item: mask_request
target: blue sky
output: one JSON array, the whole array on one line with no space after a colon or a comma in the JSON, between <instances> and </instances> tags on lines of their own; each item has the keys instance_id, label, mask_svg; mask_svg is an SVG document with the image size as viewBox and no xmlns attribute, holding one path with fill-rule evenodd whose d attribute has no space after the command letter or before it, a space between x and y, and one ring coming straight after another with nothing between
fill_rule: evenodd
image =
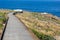
<instances>
[{"instance_id":1,"label":"blue sky","mask_svg":"<svg viewBox=\"0 0 60 40\"><path fill-rule=\"evenodd\" d=\"M60 1L60 0L0 0L1 1Z\"/></svg>"}]
</instances>

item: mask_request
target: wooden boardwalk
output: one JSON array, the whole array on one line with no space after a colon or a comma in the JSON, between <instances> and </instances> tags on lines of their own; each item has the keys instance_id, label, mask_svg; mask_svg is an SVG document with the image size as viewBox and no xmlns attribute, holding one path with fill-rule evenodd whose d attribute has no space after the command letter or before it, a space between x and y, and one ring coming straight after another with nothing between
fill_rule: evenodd
<instances>
[{"instance_id":1,"label":"wooden boardwalk","mask_svg":"<svg viewBox=\"0 0 60 40\"><path fill-rule=\"evenodd\" d=\"M13 15L11 14L13 13L10 13L8 14L9 18L8 23L6 29L3 39L4 40L35 40L33 38L24 25Z\"/></svg>"}]
</instances>

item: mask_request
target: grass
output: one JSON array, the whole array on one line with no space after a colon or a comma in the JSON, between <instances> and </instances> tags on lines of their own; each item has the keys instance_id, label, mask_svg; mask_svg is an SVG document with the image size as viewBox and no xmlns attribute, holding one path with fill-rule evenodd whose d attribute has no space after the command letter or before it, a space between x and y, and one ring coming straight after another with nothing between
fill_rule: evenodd
<instances>
[{"instance_id":1,"label":"grass","mask_svg":"<svg viewBox=\"0 0 60 40\"><path fill-rule=\"evenodd\" d=\"M2 29L3 25L1 23L0 25L0 29Z\"/></svg>"},{"instance_id":2,"label":"grass","mask_svg":"<svg viewBox=\"0 0 60 40\"><path fill-rule=\"evenodd\" d=\"M54 18L56 17L49 15L51 14L45 15L38 13L27 13L23 12L25 13L15 15L20 19L24 21L21 21L25 24L27 24L25 25L29 27L30 28L34 28L30 30L34 31L33 32L39 39L44 40L55 40L54 37L60 35L60 30L59 32L60 28L60 25L56 25L59 24L60 20L59 22L56 18L56 20L54 19L51 18L53 17ZM36 29L36 30L35 31L35 29Z\"/></svg>"},{"instance_id":3,"label":"grass","mask_svg":"<svg viewBox=\"0 0 60 40\"><path fill-rule=\"evenodd\" d=\"M47 20L55 22L59 24L60 24L60 20L56 20L52 18L51 19L46 17L43 17L41 14L37 13L32 13L32 17L33 16L39 19L39 20L43 20L47 21ZM39 17L39 15L40 15L40 16Z\"/></svg>"},{"instance_id":4,"label":"grass","mask_svg":"<svg viewBox=\"0 0 60 40\"><path fill-rule=\"evenodd\" d=\"M56 40L51 36L49 36L42 33L40 33L33 29L31 29L33 32L39 39L44 40Z\"/></svg>"},{"instance_id":5,"label":"grass","mask_svg":"<svg viewBox=\"0 0 60 40\"><path fill-rule=\"evenodd\" d=\"M3 28L3 25L6 20L6 15L5 17L6 13L0 12L0 29Z\"/></svg>"}]
</instances>

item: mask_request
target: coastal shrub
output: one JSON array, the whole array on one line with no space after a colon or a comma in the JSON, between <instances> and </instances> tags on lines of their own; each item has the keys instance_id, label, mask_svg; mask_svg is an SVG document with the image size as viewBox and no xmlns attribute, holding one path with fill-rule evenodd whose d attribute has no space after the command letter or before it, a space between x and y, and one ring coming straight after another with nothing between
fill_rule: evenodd
<instances>
[{"instance_id":1,"label":"coastal shrub","mask_svg":"<svg viewBox=\"0 0 60 40\"><path fill-rule=\"evenodd\" d=\"M4 23L6 20L6 18L4 17L2 18L0 18L0 23Z\"/></svg>"},{"instance_id":2,"label":"coastal shrub","mask_svg":"<svg viewBox=\"0 0 60 40\"><path fill-rule=\"evenodd\" d=\"M31 29L33 32L39 39L44 40L55 40L52 36L46 35L42 33L40 33L36 31L33 29Z\"/></svg>"},{"instance_id":3,"label":"coastal shrub","mask_svg":"<svg viewBox=\"0 0 60 40\"><path fill-rule=\"evenodd\" d=\"M0 23L4 23L6 20L6 15L8 14L0 12Z\"/></svg>"},{"instance_id":4,"label":"coastal shrub","mask_svg":"<svg viewBox=\"0 0 60 40\"><path fill-rule=\"evenodd\" d=\"M3 24L0 24L0 30L3 26Z\"/></svg>"}]
</instances>

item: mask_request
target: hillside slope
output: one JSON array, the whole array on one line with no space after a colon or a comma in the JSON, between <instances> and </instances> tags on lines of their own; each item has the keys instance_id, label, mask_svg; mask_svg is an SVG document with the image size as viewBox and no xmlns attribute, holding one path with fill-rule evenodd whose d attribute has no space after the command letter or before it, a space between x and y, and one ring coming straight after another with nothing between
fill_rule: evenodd
<instances>
[{"instance_id":1,"label":"hillside slope","mask_svg":"<svg viewBox=\"0 0 60 40\"><path fill-rule=\"evenodd\" d=\"M47 14L34 12L28 12L24 11L24 13L20 13L15 15L28 27L28 28L36 30L38 33L41 33L45 35L51 36L55 38L56 36L60 36L60 18L51 14ZM57 40L58 40L58 38L56 38ZM50 38L50 40L51 40L51 39ZM60 39L59 39L59 40L60 40Z\"/></svg>"}]
</instances>

